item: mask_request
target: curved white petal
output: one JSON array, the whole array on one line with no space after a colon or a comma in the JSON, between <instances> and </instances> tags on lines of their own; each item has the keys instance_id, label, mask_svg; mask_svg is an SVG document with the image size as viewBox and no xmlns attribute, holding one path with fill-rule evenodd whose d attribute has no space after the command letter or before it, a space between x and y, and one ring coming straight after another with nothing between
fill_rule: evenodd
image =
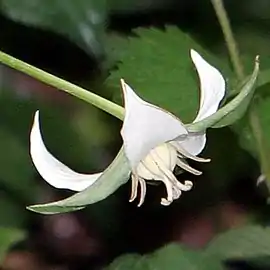
<instances>
[{"instance_id":1,"label":"curved white petal","mask_svg":"<svg viewBox=\"0 0 270 270\"><path fill-rule=\"evenodd\" d=\"M42 177L51 185L57 188L68 189L76 191L80 191L86 188L94 183L99 177L103 173L92 174L88 175L75 172L59 161L49 153L45 145L44 145L40 130L39 119L39 112L37 111L34 118L34 121L30 136L30 153L34 164L36 168Z\"/></svg>"},{"instance_id":2,"label":"curved white petal","mask_svg":"<svg viewBox=\"0 0 270 270\"><path fill-rule=\"evenodd\" d=\"M196 156L201 153L205 146L206 142L206 135L205 133L201 134L195 133L197 134L189 134L187 138L184 140L176 140L171 143L177 147L178 144L180 146L179 150L181 153L181 148L183 148L192 155Z\"/></svg>"},{"instance_id":3,"label":"curved white petal","mask_svg":"<svg viewBox=\"0 0 270 270\"><path fill-rule=\"evenodd\" d=\"M223 98L225 94L225 81L223 77L219 71L208 63L195 51L191 50L190 52L192 60L197 70L200 80L200 87L201 91L200 100L200 106L199 111L194 121L195 122L199 121L211 115L217 111L220 102Z\"/></svg>"},{"instance_id":4,"label":"curved white petal","mask_svg":"<svg viewBox=\"0 0 270 270\"><path fill-rule=\"evenodd\" d=\"M150 150L163 143L174 139L179 136L183 138L187 137L187 131L186 129L180 120L168 112L143 100L138 96L135 93L122 79L121 82L124 94L125 110L125 116L121 132L124 144L125 153L133 170L145 156L146 157Z\"/></svg>"}]
</instances>

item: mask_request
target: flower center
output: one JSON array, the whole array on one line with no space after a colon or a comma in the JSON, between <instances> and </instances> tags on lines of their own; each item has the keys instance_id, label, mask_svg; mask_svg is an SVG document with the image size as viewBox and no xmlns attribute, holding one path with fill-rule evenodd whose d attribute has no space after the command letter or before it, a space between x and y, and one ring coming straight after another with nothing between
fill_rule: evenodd
<instances>
[{"instance_id":1,"label":"flower center","mask_svg":"<svg viewBox=\"0 0 270 270\"><path fill-rule=\"evenodd\" d=\"M191 181L187 180L183 183L179 182L173 173L173 171L176 166L180 167L184 171L190 172L195 175L200 175L201 172L193 168L187 163L186 159L191 159L195 161L202 162L208 162L211 160L201 158L193 155L186 151L178 141L172 141L170 142L164 143L151 150L147 156L142 160L140 162L137 167L132 173L131 177L132 181L132 189L131 194L130 201L133 201L137 196L138 185L140 185L140 200L138 206L141 206L144 201L146 193L146 180L152 180L161 181L165 184L167 192L167 198L161 198L161 205L168 205L172 203L172 201L178 199L181 195L183 191L190 191L193 185Z\"/></svg>"},{"instance_id":2,"label":"flower center","mask_svg":"<svg viewBox=\"0 0 270 270\"><path fill-rule=\"evenodd\" d=\"M151 150L149 153L139 164L136 171L137 171L138 176L144 179L149 180L160 180L160 181L164 180L164 170L166 171L168 170L173 171L177 163L177 150L168 143L164 143Z\"/></svg>"},{"instance_id":3,"label":"flower center","mask_svg":"<svg viewBox=\"0 0 270 270\"><path fill-rule=\"evenodd\" d=\"M183 191L189 191L192 187L192 182L187 181L183 184L179 182L173 173L174 168L179 162L178 151L172 144L168 143L164 143L151 150L147 156L140 162L135 171L131 174L132 182L132 190L131 194L130 201L133 201L137 196L138 184L140 184L140 200L138 206L141 206L144 200L146 193L146 180L152 180L161 181L165 184L167 192L167 198L161 198L161 205L169 205L173 200L178 199Z\"/></svg>"}]
</instances>

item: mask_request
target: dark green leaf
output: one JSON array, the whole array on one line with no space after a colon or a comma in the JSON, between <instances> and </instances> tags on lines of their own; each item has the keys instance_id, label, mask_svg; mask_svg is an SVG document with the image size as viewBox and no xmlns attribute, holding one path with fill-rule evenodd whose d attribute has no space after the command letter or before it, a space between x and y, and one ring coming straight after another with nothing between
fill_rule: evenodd
<instances>
[{"instance_id":1,"label":"dark green leaf","mask_svg":"<svg viewBox=\"0 0 270 270\"><path fill-rule=\"evenodd\" d=\"M48 1L36 0L25 1L9 0L2 0L0 6L3 12L13 19L33 26L51 30L62 35L66 36L71 40L76 43L87 52L96 55L100 55L101 51L99 40L104 21L105 1L101 0L76 0L78 1L68 0L63 1L61 0Z\"/></svg>"},{"instance_id":2,"label":"dark green leaf","mask_svg":"<svg viewBox=\"0 0 270 270\"><path fill-rule=\"evenodd\" d=\"M127 254L129 255L125 255L121 256L113 261L110 266L105 269L107 270L124 270L128 269L133 270L151 270L151 269L143 256L136 254Z\"/></svg>"},{"instance_id":3,"label":"dark green leaf","mask_svg":"<svg viewBox=\"0 0 270 270\"><path fill-rule=\"evenodd\" d=\"M151 254L143 256L136 255L131 254L123 256L115 260L106 270L124 270L128 269L133 270L162 270L166 269L175 270L183 269L202 270L216 270L223 269L221 263L214 257L212 258L204 256L202 252L197 251L193 251L176 244L170 244L158 250Z\"/></svg>"},{"instance_id":4,"label":"dark green leaf","mask_svg":"<svg viewBox=\"0 0 270 270\"><path fill-rule=\"evenodd\" d=\"M191 121L194 117L199 106L199 81L190 56L190 49L195 49L210 63L218 68L223 72L226 70L228 74L229 68L208 52L187 34L175 27L167 27L165 31L154 29L148 29L138 28L135 32L139 37L131 37L120 55L118 69L112 72L106 84L113 89L116 101L122 104L122 100L120 86L120 78L124 78L127 83L140 95L147 100L170 111L185 121Z\"/></svg>"},{"instance_id":5,"label":"dark green leaf","mask_svg":"<svg viewBox=\"0 0 270 270\"><path fill-rule=\"evenodd\" d=\"M219 256L222 260L245 259L249 259L264 256L270 256L270 228L266 228L259 226L249 226L242 228L234 229L227 232L221 234L211 241L205 252L210 256Z\"/></svg>"}]
</instances>

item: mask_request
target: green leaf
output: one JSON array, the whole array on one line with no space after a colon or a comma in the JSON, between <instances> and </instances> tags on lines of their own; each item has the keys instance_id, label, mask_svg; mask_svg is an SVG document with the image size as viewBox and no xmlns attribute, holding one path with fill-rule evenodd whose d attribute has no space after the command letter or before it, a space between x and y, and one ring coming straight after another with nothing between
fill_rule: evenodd
<instances>
[{"instance_id":1,"label":"green leaf","mask_svg":"<svg viewBox=\"0 0 270 270\"><path fill-rule=\"evenodd\" d=\"M223 72L231 73L226 62L221 62L214 56L208 52L187 34L175 27L166 27L165 31L151 28L150 29L140 28L135 31L138 37L130 37L128 41L120 55L118 69L113 71L107 81L107 86L112 88L115 101L122 104L122 100L120 86L120 78L124 78L127 83L141 96L152 103L164 108L173 113L186 122L190 122L194 117L199 106L199 81L190 56L190 49L194 49L200 53L207 61L218 68Z\"/></svg>"},{"instance_id":2,"label":"green leaf","mask_svg":"<svg viewBox=\"0 0 270 270\"><path fill-rule=\"evenodd\" d=\"M145 260L145 257L137 254L129 254L121 256L113 261L106 269L107 270L128 270L126 269L135 270L151 270L148 264Z\"/></svg>"},{"instance_id":3,"label":"green leaf","mask_svg":"<svg viewBox=\"0 0 270 270\"><path fill-rule=\"evenodd\" d=\"M16 21L50 30L67 37L87 52L91 54L100 55L101 51L100 52L99 36L103 29L103 25L105 6L105 1L101 0L76 0L78 1L68 0L63 1L61 0L48 1L36 0L25 1L9 0L2 0L0 6L3 12Z\"/></svg>"},{"instance_id":4,"label":"green leaf","mask_svg":"<svg viewBox=\"0 0 270 270\"><path fill-rule=\"evenodd\" d=\"M246 259L250 259L258 257L266 256L270 256L270 228L266 228L259 226L255 226L250 225L242 228L237 228L221 234L211 241L208 247L205 252L210 256L217 256L223 260Z\"/></svg>"},{"instance_id":5,"label":"green leaf","mask_svg":"<svg viewBox=\"0 0 270 270\"><path fill-rule=\"evenodd\" d=\"M11 228L0 227L0 263L4 258L9 248L15 243L22 240L25 236L25 233L22 231L17 229Z\"/></svg>"},{"instance_id":6,"label":"green leaf","mask_svg":"<svg viewBox=\"0 0 270 270\"><path fill-rule=\"evenodd\" d=\"M106 270L124 270L128 269L133 270L153 270L151 269L160 270L168 269L173 270L185 269L202 270L216 270L223 269L221 264L216 258L212 258L204 256L203 252L193 251L176 244L170 244L164 247L163 247L151 254L147 255L141 256L134 254L129 254L116 259Z\"/></svg>"},{"instance_id":7,"label":"green leaf","mask_svg":"<svg viewBox=\"0 0 270 270\"><path fill-rule=\"evenodd\" d=\"M28 209L38 213L47 214L52 214L75 211L82 209L84 206L95 203L104 199L110 195L117 190L120 186L124 184L128 181L130 173L130 167L122 148L119 152L117 156L111 164L94 184L81 192L79 192L72 196L63 200L51 203L29 206Z\"/></svg>"},{"instance_id":8,"label":"green leaf","mask_svg":"<svg viewBox=\"0 0 270 270\"><path fill-rule=\"evenodd\" d=\"M246 111L251 101L255 91L255 85L259 72L259 63L257 59L256 59L253 73L244 85L237 96L227 104L218 110L217 112L201 121L188 125L189 130L194 132L203 130L209 127L218 128L224 127L232 124L242 117Z\"/></svg>"},{"instance_id":9,"label":"green leaf","mask_svg":"<svg viewBox=\"0 0 270 270\"><path fill-rule=\"evenodd\" d=\"M215 257L211 258L209 257L205 257L202 252L190 250L180 245L174 244L170 244L158 250L148 257L148 260L151 266L151 269L169 269L173 270L184 269L213 270L223 269L219 261L217 261Z\"/></svg>"}]
</instances>

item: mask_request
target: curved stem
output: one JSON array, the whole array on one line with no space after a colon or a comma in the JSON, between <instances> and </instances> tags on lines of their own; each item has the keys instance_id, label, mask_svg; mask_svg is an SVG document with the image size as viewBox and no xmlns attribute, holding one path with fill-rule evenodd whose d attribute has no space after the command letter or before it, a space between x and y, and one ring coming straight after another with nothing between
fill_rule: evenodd
<instances>
[{"instance_id":1,"label":"curved stem","mask_svg":"<svg viewBox=\"0 0 270 270\"><path fill-rule=\"evenodd\" d=\"M244 73L243 66L240 59L237 44L234 38L226 11L223 4L223 0L211 0L223 32L226 43L235 72L239 81L243 81L244 77ZM259 154L260 160L261 169L263 174L266 178L266 183L269 191L270 189L270 171L269 158L267 150L268 150L265 145L263 132L261 126L258 114L254 105L253 105L248 112L249 120L250 127L256 143L257 143L257 150Z\"/></svg>"},{"instance_id":2,"label":"curved stem","mask_svg":"<svg viewBox=\"0 0 270 270\"><path fill-rule=\"evenodd\" d=\"M124 116L124 108L110 101L95 94L76 85L66 81L40 69L33 66L15 58L5 53L0 51L0 63L1 63L24 73L36 79L56 88L60 90L64 91L85 101L110 114L122 120Z\"/></svg>"},{"instance_id":3,"label":"curved stem","mask_svg":"<svg viewBox=\"0 0 270 270\"><path fill-rule=\"evenodd\" d=\"M211 0L213 6L215 10L217 17L222 29L226 43L230 56L234 69L239 81L243 80L244 78L244 71L243 66L240 59L237 44L234 38L233 34L227 14L227 13L224 7L223 2L222 0Z\"/></svg>"},{"instance_id":4,"label":"curved stem","mask_svg":"<svg viewBox=\"0 0 270 270\"><path fill-rule=\"evenodd\" d=\"M258 114L255 108L255 106L252 106L249 115L250 124L252 129L252 132L255 138L255 140L257 144L257 148L259 155L261 163L261 168L262 172L266 179L266 184L268 188L269 191L270 189L270 181L269 183L270 176L269 155L267 150L269 150L266 145L264 136Z\"/></svg>"}]
</instances>

